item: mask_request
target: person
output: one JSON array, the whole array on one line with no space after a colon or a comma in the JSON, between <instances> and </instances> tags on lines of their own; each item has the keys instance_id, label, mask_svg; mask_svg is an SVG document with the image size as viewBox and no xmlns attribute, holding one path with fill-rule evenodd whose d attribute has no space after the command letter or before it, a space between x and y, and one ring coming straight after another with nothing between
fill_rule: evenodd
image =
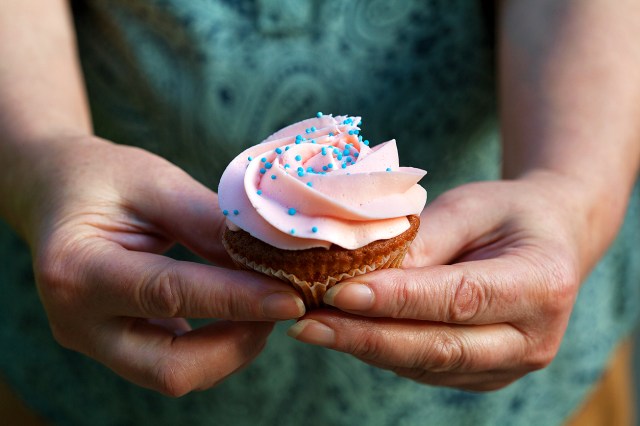
<instances>
[{"instance_id":1,"label":"person","mask_svg":"<svg viewBox=\"0 0 640 426\"><path fill-rule=\"evenodd\" d=\"M561 424L569 419L599 380L614 349L629 333L637 320L640 227L638 186L640 91L640 52L632 32L640 26L639 2L497 1L495 19L489 2L246 1L174 2L87 1L73 3L81 71L71 19L64 0L5 2L0 19L0 195L0 213L13 231L2 228L2 377L42 418L62 424L425 424ZM422 229L401 269L375 272L340 283L326 297L329 308L305 312L296 293L284 283L231 267L219 241L224 222L213 188L228 160L281 126L319 111L360 114L370 140L399 139L401 159L428 170L431 200L421 216ZM207 261L194 263L180 246ZM500 138L495 131L496 102L499 106Z\"/></svg>"}]
</instances>

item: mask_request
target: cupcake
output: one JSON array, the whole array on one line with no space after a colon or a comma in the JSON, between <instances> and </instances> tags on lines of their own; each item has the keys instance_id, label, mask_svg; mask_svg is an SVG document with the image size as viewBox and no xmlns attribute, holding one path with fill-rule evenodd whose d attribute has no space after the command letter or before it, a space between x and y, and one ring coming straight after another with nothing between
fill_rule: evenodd
<instances>
[{"instance_id":1,"label":"cupcake","mask_svg":"<svg viewBox=\"0 0 640 426\"><path fill-rule=\"evenodd\" d=\"M383 268L399 267L419 228L419 215L426 202L426 190L416 183L427 173L423 170L400 166L395 139L370 148L360 134L360 117L334 116L318 113L316 117L288 126L237 156L227 167L221 178L218 192L220 208L227 219L223 245L235 263L242 268L256 271L288 282L300 292L308 308L321 306L324 293L332 286L345 279Z\"/></svg>"}]
</instances>

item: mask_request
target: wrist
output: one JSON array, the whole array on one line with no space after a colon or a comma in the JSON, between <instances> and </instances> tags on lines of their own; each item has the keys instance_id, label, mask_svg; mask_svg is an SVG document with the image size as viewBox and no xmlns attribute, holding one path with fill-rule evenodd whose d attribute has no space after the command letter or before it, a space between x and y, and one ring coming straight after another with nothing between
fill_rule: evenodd
<instances>
[{"instance_id":1,"label":"wrist","mask_svg":"<svg viewBox=\"0 0 640 426\"><path fill-rule=\"evenodd\" d=\"M619 187L609 187L601 181L593 182L570 175L543 169L532 169L521 175L518 180L524 182L531 183L541 190L541 194L552 204L553 210L558 212L565 223L577 252L583 276L587 274L605 252L616 236L622 224L628 201L630 188L626 190Z\"/></svg>"}]
</instances>

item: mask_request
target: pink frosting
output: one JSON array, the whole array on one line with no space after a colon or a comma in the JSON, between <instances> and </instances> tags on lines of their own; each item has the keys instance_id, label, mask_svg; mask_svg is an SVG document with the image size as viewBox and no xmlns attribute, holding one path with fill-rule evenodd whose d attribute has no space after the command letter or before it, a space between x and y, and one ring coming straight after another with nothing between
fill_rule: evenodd
<instances>
[{"instance_id":1,"label":"pink frosting","mask_svg":"<svg viewBox=\"0 0 640 426\"><path fill-rule=\"evenodd\" d=\"M289 126L275 133L261 143L244 151L229 164L222 176L219 187L219 203L230 229L243 229L255 237L277 248L295 250L317 247L329 248L333 243L348 249L356 249L374 241L395 237L410 228L406 215L419 215L426 202L427 193L417 182L427 173L422 169L400 167L395 139L372 148L359 134L360 117L320 115Z\"/></svg>"}]
</instances>

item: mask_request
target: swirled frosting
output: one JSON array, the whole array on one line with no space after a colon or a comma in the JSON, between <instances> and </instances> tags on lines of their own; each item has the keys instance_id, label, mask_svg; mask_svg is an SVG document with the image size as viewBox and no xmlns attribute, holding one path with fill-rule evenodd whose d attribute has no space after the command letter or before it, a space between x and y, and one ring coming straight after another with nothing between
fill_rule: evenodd
<instances>
[{"instance_id":1,"label":"swirled frosting","mask_svg":"<svg viewBox=\"0 0 640 426\"><path fill-rule=\"evenodd\" d=\"M426 202L426 190L416 183L426 174L425 170L400 166L395 139L370 148L359 132L360 117L334 116L318 113L316 117L289 126L275 133L259 144L249 148L236 157L227 167L221 178L218 191L220 207L227 218L227 225L231 230L243 229L256 238L280 249L296 250L318 247L328 248L334 243L346 249L356 249L373 241L395 237L410 228L406 215L419 215Z\"/></svg>"}]
</instances>

